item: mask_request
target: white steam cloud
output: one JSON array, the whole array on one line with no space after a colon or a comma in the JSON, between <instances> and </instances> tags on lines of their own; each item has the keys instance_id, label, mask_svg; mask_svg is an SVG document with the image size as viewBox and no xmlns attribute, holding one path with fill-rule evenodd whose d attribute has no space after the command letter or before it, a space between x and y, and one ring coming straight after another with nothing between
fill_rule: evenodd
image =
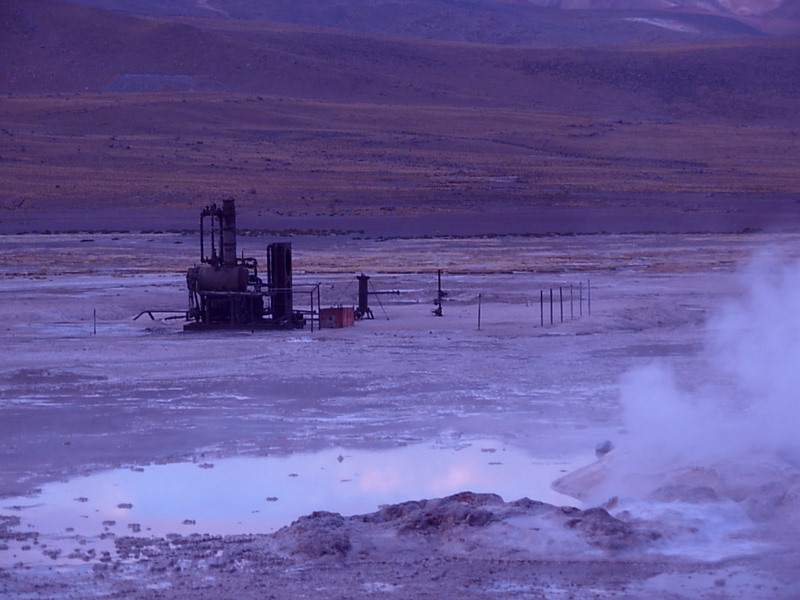
<instances>
[{"instance_id":1,"label":"white steam cloud","mask_svg":"<svg viewBox=\"0 0 800 600\"><path fill-rule=\"evenodd\" d=\"M785 265L769 255L761 255L742 272L747 292L740 298L729 300L709 321L706 351L698 358L699 382L679 383L673 371L663 364L655 364L631 372L623 379L622 396L631 446L645 458L658 462L707 463L714 460L734 460L766 453L794 461L800 450L799 420L800 412L800 263Z\"/></svg>"},{"instance_id":2,"label":"white steam cloud","mask_svg":"<svg viewBox=\"0 0 800 600\"><path fill-rule=\"evenodd\" d=\"M800 518L800 372L800 263L787 264L778 254L762 254L741 272L746 291L742 296L727 301L708 322L706 347L691 369L678 372L661 362L631 371L623 378L621 396L625 411L626 432L613 451L595 465L566 477L554 487L596 505L613 497L637 499L730 500L741 504L753 520L765 520L779 513Z\"/></svg>"}]
</instances>

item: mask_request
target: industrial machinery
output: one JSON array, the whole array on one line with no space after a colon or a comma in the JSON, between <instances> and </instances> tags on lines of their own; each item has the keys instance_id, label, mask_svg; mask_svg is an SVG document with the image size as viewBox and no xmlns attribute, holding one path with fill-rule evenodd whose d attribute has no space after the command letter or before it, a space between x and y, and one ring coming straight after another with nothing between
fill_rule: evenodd
<instances>
[{"instance_id":1,"label":"industrial machinery","mask_svg":"<svg viewBox=\"0 0 800 600\"><path fill-rule=\"evenodd\" d=\"M369 306L369 295L378 296L384 294L394 294L399 296L400 292L396 290L392 291L370 291L371 284L369 282L371 278L363 273L356 277L358 281L358 306L354 313L355 320L366 319L374 319L374 315ZM380 299L376 298L378 301L380 304ZM384 314L387 312L384 310ZM383 309L382 303L381 308Z\"/></svg>"},{"instance_id":2,"label":"industrial machinery","mask_svg":"<svg viewBox=\"0 0 800 600\"><path fill-rule=\"evenodd\" d=\"M305 324L304 315L293 308L291 243L274 243L267 246L267 286L259 276L257 259L250 257L237 257L236 222L234 199L222 200L222 207L213 202L200 213L200 264L190 267L186 276L190 303L185 330L220 328L302 328Z\"/></svg>"}]
</instances>

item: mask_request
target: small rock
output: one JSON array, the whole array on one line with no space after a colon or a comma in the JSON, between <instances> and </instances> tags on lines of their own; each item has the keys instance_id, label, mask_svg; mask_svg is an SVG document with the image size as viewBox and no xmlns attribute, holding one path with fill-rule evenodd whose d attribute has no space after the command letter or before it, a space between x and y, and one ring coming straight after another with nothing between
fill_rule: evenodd
<instances>
[{"instance_id":1,"label":"small rock","mask_svg":"<svg viewBox=\"0 0 800 600\"><path fill-rule=\"evenodd\" d=\"M611 441L607 440L596 445L595 450L595 454L598 458L607 454L615 448L614 444Z\"/></svg>"}]
</instances>

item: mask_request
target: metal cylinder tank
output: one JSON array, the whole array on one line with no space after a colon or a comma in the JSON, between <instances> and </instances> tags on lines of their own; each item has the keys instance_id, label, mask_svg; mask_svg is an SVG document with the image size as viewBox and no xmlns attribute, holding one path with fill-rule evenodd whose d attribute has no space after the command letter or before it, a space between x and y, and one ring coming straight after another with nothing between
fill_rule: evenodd
<instances>
[{"instance_id":1,"label":"metal cylinder tank","mask_svg":"<svg viewBox=\"0 0 800 600\"><path fill-rule=\"evenodd\" d=\"M241 292L247 289L249 270L245 267L225 267L219 268L206 264L202 264L197 267L197 290L204 291L226 291Z\"/></svg>"},{"instance_id":2,"label":"metal cylinder tank","mask_svg":"<svg viewBox=\"0 0 800 600\"><path fill-rule=\"evenodd\" d=\"M268 268L268 281L271 298L272 312L274 319L291 322L293 318L292 283L292 259L290 243L274 243L267 246Z\"/></svg>"}]
</instances>

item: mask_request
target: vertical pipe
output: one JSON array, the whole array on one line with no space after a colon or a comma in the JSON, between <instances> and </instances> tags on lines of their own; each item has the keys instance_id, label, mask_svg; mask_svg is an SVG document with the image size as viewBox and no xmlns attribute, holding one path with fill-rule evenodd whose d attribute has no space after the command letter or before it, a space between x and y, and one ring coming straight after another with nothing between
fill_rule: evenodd
<instances>
[{"instance_id":1,"label":"vertical pipe","mask_svg":"<svg viewBox=\"0 0 800 600\"><path fill-rule=\"evenodd\" d=\"M358 311L362 319L363 318L368 318L369 312L370 314L368 295L369 297L369 284L368 284L370 277L365 275L363 272L355 278L358 280Z\"/></svg>"},{"instance_id":2,"label":"vertical pipe","mask_svg":"<svg viewBox=\"0 0 800 600\"><path fill-rule=\"evenodd\" d=\"M234 198L223 199L223 206L221 215L222 243L221 251L223 264L230 267L236 265L236 255L237 251L236 244L236 217L235 213Z\"/></svg>"},{"instance_id":3,"label":"vertical pipe","mask_svg":"<svg viewBox=\"0 0 800 600\"><path fill-rule=\"evenodd\" d=\"M560 314L560 322L563 323L564 321L564 317L563 296L563 288L561 285L559 288L559 292Z\"/></svg>"},{"instance_id":4,"label":"vertical pipe","mask_svg":"<svg viewBox=\"0 0 800 600\"><path fill-rule=\"evenodd\" d=\"M218 233L218 243L219 253L216 264L222 266L224 258L223 257L224 249L223 230L224 232L223 222L222 209L217 209Z\"/></svg>"},{"instance_id":5,"label":"vertical pipe","mask_svg":"<svg viewBox=\"0 0 800 600\"><path fill-rule=\"evenodd\" d=\"M442 270L440 268L437 275L438 277L438 292L439 307L438 305L439 312L439 316L442 316L442 312L443 308L442 304L443 300L443 295L441 283Z\"/></svg>"},{"instance_id":6,"label":"vertical pipe","mask_svg":"<svg viewBox=\"0 0 800 600\"><path fill-rule=\"evenodd\" d=\"M554 311L553 306L553 290L551 287L549 291L550 305L550 322L551 326L554 323L553 312Z\"/></svg>"},{"instance_id":7,"label":"vertical pipe","mask_svg":"<svg viewBox=\"0 0 800 600\"><path fill-rule=\"evenodd\" d=\"M216 246L216 238L215 221L217 218L215 212L211 212L210 220L210 224L209 237L211 248L210 253L211 251L209 262L217 267L218 263L217 262L218 258Z\"/></svg>"},{"instance_id":8,"label":"vertical pipe","mask_svg":"<svg viewBox=\"0 0 800 600\"><path fill-rule=\"evenodd\" d=\"M481 326L481 310L482 298L482 294L479 293L478 302L478 329L480 332Z\"/></svg>"},{"instance_id":9,"label":"vertical pipe","mask_svg":"<svg viewBox=\"0 0 800 600\"><path fill-rule=\"evenodd\" d=\"M582 282L579 282L579 316L583 316L583 287Z\"/></svg>"},{"instance_id":10,"label":"vertical pipe","mask_svg":"<svg viewBox=\"0 0 800 600\"><path fill-rule=\"evenodd\" d=\"M204 217L201 213L200 222L200 261L201 263L205 262L204 235Z\"/></svg>"},{"instance_id":11,"label":"vertical pipe","mask_svg":"<svg viewBox=\"0 0 800 600\"><path fill-rule=\"evenodd\" d=\"M441 276L442 272L440 268L437 272L438 282L438 287L436 303L436 308L434 312L435 315L440 317L443 316L443 300L444 294L441 287Z\"/></svg>"},{"instance_id":12,"label":"vertical pipe","mask_svg":"<svg viewBox=\"0 0 800 600\"><path fill-rule=\"evenodd\" d=\"M97 329L96 324L97 326L96 313L96 309L93 309L93 335L96 335L97 333Z\"/></svg>"}]
</instances>

